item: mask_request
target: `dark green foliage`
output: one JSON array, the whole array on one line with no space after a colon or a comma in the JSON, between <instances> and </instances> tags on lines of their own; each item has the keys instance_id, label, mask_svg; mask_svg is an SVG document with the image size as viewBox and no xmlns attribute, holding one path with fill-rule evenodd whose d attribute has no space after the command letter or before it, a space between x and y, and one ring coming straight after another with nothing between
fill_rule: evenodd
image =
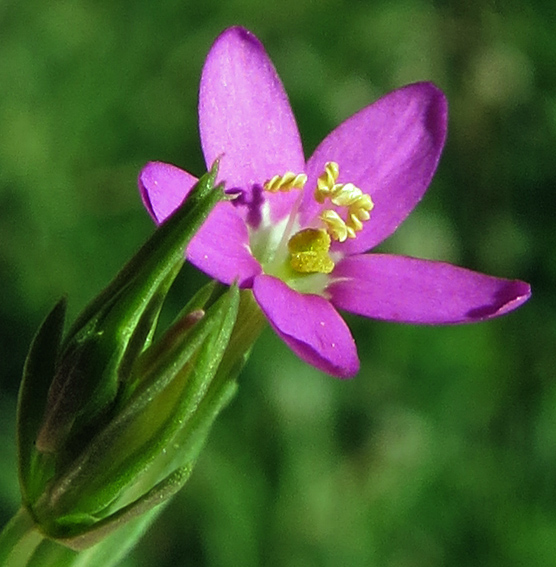
<instances>
[{"instance_id":1,"label":"dark green foliage","mask_svg":"<svg viewBox=\"0 0 556 567\"><path fill-rule=\"evenodd\" d=\"M202 62L214 38L224 27L239 23L252 29L264 42L287 88L308 153L339 121L388 90L412 81L431 79L446 91L450 104L448 143L429 193L401 229L382 249L452 261L476 270L531 281L534 295L524 308L500 320L474 326L447 328L415 328L350 318L362 360L362 374L348 384L325 377L297 360L269 330L257 344L234 403L219 419L187 488L160 518L126 566L250 567L341 566L553 567L556 536L556 267L554 217L556 125L556 42L553 0L499 2L302 0L268 3L243 0L194 2L185 0L90 2L71 0L50 4L29 0L0 8L0 251L2 402L13 406L27 346L44 315L63 293L69 297L70 320L106 283L154 227L139 201L135 180L141 166L153 158L171 162L196 174L204 171L196 118L197 89ZM166 317L171 318L205 279L187 267L169 296ZM0 458L0 482L12 488L16 464ZM1 502L14 502L6 488ZM2 431L5 445L15 432Z\"/></svg>"}]
</instances>

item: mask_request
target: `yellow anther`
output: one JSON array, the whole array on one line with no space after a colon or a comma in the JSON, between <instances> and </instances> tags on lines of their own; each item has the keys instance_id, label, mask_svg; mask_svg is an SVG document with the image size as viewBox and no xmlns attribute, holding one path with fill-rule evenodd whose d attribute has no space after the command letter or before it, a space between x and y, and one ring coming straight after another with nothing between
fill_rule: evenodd
<instances>
[{"instance_id":1,"label":"yellow anther","mask_svg":"<svg viewBox=\"0 0 556 567\"><path fill-rule=\"evenodd\" d=\"M330 209L322 212L319 218L325 223L328 232L333 239L340 242L344 242L348 238L355 238L356 234L354 228L345 222L336 211Z\"/></svg>"},{"instance_id":2,"label":"yellow anther","mask_svg":"<svg viewBox=\"0 0 556 567\"><path fill-rule=\"evenodd\" d=\"M271 192L287 192L293 189L302 189L307 181L307 176L304 174L296 174L293 172L287 172L283 175L277 175L265 182L263 186L264 190Z\"/></svg>"},{"instance_id":3,"label":"yellow anther","mask_svg":"<svg viewBox=\"0 0 556 567\"><path fill-rule=\"evenodd\" d=\"M356 232L362 230L363 226L363 224L359 218L354 214L350 214L347 222L345 223L349 226Z\"/></svg>"},{"instance_id":4,"label":"yellow anther","mask_svg":"<svg viewBox=\"0 0 556 567\"><path fill-rule=\"evenodd\" d=\"M319 177L317 181L317 187L315 191L315 197L316 201L322 204L330 195L336 183L336 181L339 175L339 165L335 162L327 162L325 165L325 170Z\"/></svg>"},{"instance_id":5,"label":"yellow anther","mask_svg":"<svg viewBox=\"0 0 556 567\"><path fill-rule=\"evenodd\" d=\"M334 267L334 263L328 253L330 247L331 241L329 234L323 229L315 229L309 228L300 231L292 236L288 242L288 248L291 255L290 260L290 264L293 269L298 272L307 274L312 273L330 273Z\"/></svg>"},{"instance_id":6,"label":"yellow anther","mask_svg":"<svg viewBox=\"0 0 556 567\"><path fill-rule=\"evenodd\" d=\"M332 210L324 210L320 218L326 225L328 231L333 239L343 242L348 238L355 238L357 232L363 229L363 222L369 220L371 211L374 206L370 195L364 193L352 183L341 184L336 182L339 175L339 165L334 162L328 162L323 173L318 179L315 194L315 200L320 203L324 203L328 198L333 205L347 209L347 220L343 220L338 213Z\"/></svg>"},{"instance_id":7,"label":"yellow anther","mask_svg":"<svg viewBox=\"0 0 556 567\"><path fill-rule=\"evenodd\" d=\"M368 210L364 209L358 209L351 213L352 214L362 221L366 221L370 219L370 214Z\"/></svg>"}]
</instances>

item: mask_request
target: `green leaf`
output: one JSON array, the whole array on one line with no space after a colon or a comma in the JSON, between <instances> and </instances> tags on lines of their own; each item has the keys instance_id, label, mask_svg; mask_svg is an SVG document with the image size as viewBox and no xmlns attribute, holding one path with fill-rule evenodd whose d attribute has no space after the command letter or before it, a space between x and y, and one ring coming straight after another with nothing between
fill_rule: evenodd
<instances>
[{"instance_id":1,"label":"green leaf","mask_svg":"<svg viewBox=\"0 0 556 567\"><path fill-rule=\"evenodd\" d=\"M219 365L217 372L206 393L191 419L179 430L172 440L172 445L176 450L174 454L167 452L158 456L154 468L167 471L182 465L179 457L185 454L188 458L199 453L204 443L214 419L229 402L237 390L237 384L236 379L247 361L253 345L255 341L266 324L266 320L254 298L251 290L241 290L237 318L231 336Z\"/></svg>"},{"instance_id":2,"label":"green leaf","mask_svg":"<svg viewBox=\"0 0 556 567\"><path fill-rule=\"evenodd\" d=\"M114 403L122 385L128 378L134 361L150 343L163 301L172 283L184 262L184 249L217 202L225 197L221 187L213 187L218 168L216 163L210 172L201 178L184 203L154 234L107 288L84 311L71 328L64 342L59 366L50 390L48 408L38 439L38 449L45 453L59 453L63 446L65 453L64 460L71 461L96 431L110 419Z\"/></svg>"},{"instance_id":3,"label":"green leaf","mask_svg":"<svg viewBox=\"0 0 556 567\"><path fill-rule=\"evenodd\" d=\"M54 376L63 332L66 308L66 299L62 298L56 305L41 325L31 344L24 368L22 381L20 386L17 413L17 435L19 476L24 504L30 504L40 495L48 478L52 472L50 458L39 453L34 447L44 414L48 391Z\"/></svg>"},{"instance_id":4,"label":"green leaf","mask_svg":"<svg viewBox=\"0 0 556 567\"><path fill-rule=\"evenodd\" d=\"M209 172L201 177L184 202L157 230L107 287L83 312L72 326L65 343L70 343L80 331L97 318L99 313L127 288L132 287L133 293L126 292L134 297L135 302L153 293L172 271L176 264L182 264L184 257L184 252L189 242L206 219L218 201L225 198L222 185L214 186L218 170L218 162L215 162Z\"/></svg>"}]
</instances>

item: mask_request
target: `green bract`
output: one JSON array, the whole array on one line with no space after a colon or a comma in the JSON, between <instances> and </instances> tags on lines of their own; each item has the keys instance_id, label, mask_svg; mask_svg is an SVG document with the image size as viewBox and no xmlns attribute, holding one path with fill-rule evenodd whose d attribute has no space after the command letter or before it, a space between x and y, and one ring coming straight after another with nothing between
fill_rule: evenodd
<instances>
[{"instance_id":1,"label":"green bract","mask_svg":"<svg viewBox=\"0 0 556 567\"><path fill-rule=\"evenodd\" d=\"M163 301L184 260L184 249L217 202L225 198L221 186L214 186L218 164L200 180L185 204L158 230L99 297L86 308L63 339L65 300L60 301L42 324L30 348L20 392L18 410L19 471L23 503L43 533L73 549L82 549L95 543L129 519L143 514L173 495L187 479L209 425L236 388L230 372L242 362L245 349L226 355L226 363L220 367L234 329L240 299L237 286L226 291L212 283L195 296L178 319L156 342L152 341Z\"/></svg>"}]
</instances>

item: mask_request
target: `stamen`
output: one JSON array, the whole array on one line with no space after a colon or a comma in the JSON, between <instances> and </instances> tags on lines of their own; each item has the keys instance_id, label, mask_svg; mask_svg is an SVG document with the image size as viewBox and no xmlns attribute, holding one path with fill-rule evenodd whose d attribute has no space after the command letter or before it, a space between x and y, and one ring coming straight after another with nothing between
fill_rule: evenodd
<instances>
[{"instance_id":1,"label":"stamen","mask_svg":"<svg viewBox=\"0 0 556 567\"><path fill-rule=\"evenodd\" d=\"M350 214L348 222L351 227L352 227L355 232L362 230L363 226L363 224L359 218L354 214Z\"/></svg>"},{"instance_id":2,"label":"stamen","mask_svg":"<svg viewBox=\"0 0 556 567\"><path fill-rule=\"evenodd\" d=\"M264 259L263 268L265 272L280 277L299 290L300 282L305 282L302 287L307 291L315 283L315 278L324 286L327 280L325 276L334 270L335 264L330 254L331 239L342 243L348 239L354 239L369 218L374 205L370 196L364 193L352 183L337 183L339 176L339 165L335 162L326 162L322 175L318 177L314 197L320 205L330 202L330 208L322 209L319 219L324 226L320 228L307 228L298 230L302 220L300 213L305 193L301 190L289 211L287 218L280 222L280 234L273 233L274 238ZM276 175L264 183L263 189L272 193L287 192L293 189L303 189L307 181L307 176L289 171L282 175ZM295 229L299 231L291 236Z\"/></svg>"},{"instance_id":3,"label":"stamen","mask_svg":"<svg viewBox=\"0 0 556 567\"><path fill-rule=\"evenodd\" d=\"M319 218L325 223L328 233L335 241L343 242L348 238L356 238L355 230L344 221L337 212L331 209L329 209L322 212Z\"/></svg>"},{"instance_id":4,"label":"stamen","mask_svg":"<svg viewBox=\"0 0 556 567\"><path fill-rule=\"evenodd\" d=\"M283 175L276 175L271 179L265 182L263 186L264 190L271 192L287 192L293 189L302 189L307 181L307 176L304 174L296 174L293 172L287 172Z\"/></svg>"},{"instance_id":5,"label":"stamen","mask_svg":"<svg viewBox=\"0 0 556 567\"><path fill-rule=\"evenodd\" d=\"M327 197L329 197L330 193L335 185L339 174L339 165L335 162L326 162L324 173L320 175L317 181L317 188L315 192L315 198L320 204L324 203Z\"/></svg>"},{"instance_id":6,"label":"stamen","mask_svg":"<svg viewBox=\"0 0 556 567\"><path fill-rule=\"evenodd\" d=\"M323 174L317 179L317 187L314 194L316 202L323 203L329 199L333 205L347 208L347 218L346 222L334 210L326 210L320 215L320 219L324 222L331 237L343 243L347 238L355 238L357 232L363 229L362 221L367 221L370 217L370 212L374 206L370 195L364 193L357 187L351 183L341 184L336 183L339 175L339 165L334 162L327 162Z\"/></svg>"}]
</instances>

